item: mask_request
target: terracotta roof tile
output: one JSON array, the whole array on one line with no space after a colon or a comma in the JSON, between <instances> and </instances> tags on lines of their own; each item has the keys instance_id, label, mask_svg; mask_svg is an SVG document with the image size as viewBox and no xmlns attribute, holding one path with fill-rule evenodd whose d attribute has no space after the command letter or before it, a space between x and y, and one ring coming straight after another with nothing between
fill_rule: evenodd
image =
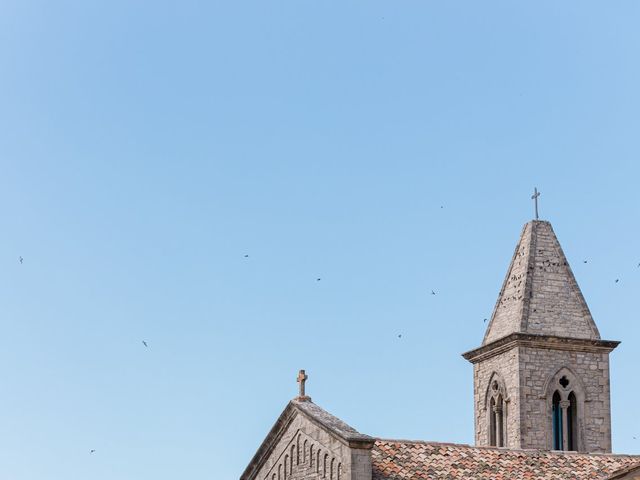
<instances>
[{"instance_id":1,"label":"terracotta roof tile","mask_svg":"<svg viewBox=\"0 0 640 480\"><path fill-rule=\"evenodd\" d=\"M577 479L602 480L619 470L640 464L640 456L568 453L533 450L512 450L461 445L412 441L376 439L372 452L373 468L373 480L520 480L560 480Z\"/></svg>"}]
</instances>

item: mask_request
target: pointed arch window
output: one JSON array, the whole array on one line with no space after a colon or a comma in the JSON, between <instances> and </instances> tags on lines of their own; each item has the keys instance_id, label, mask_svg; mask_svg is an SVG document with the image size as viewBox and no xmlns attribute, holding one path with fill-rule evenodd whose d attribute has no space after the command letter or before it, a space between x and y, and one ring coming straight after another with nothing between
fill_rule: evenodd
<instances>
[{"instance_id":1,"label":"pointed arch window","mask_svg":"<svg viewBox=\"0 0 640 480\"><path fill-rule=\"evenodd\" d=\"M563 427L562 429L563 420L562 409L560 405L561 401L560 393L556 391L553 396L552 403L553 446L553 450L563 450Z\"/></svg>"},{"instance_id":2,"label":"pointed arch window","mask_svg":"<svg viewBox=\"0 0 640 480\"><path fill-rule=\"evenodd\" d=\"M557 374L555 378L550 385L553 389L550 405L551 407L551 430L552 434L551 443L551 448L555 450L570 451L579 451L580 447L579 416L583 410L581 406L584 399L581 386L572 373L565 369L567 371L561 375Z\"/></svg>"},{"instance_id":3,"label":"pointed arch window","mask_svg":"<svg viewBox=\"0 0 640 480\"><path fill-rule=\"evenodd\" d=\"M488 402L487 406L489 423L488 427L489 446L504 447L507 445L506 438L506 393L503 381L497 374L494 374L490 382L487 396Z\"/></svg>"},{"instance_id":4,"label":"pointed arch window","mask_svg":"<svg viewBox=\"0 0 640 480\"><path fill-rule=\"evenodd\" d=\"M577 435L577 401L574 392L571 392L568 397L569 405L567 412L567 432L568 450L573 451L577 451L576 433Z\"/></svg>"}]
</instances>

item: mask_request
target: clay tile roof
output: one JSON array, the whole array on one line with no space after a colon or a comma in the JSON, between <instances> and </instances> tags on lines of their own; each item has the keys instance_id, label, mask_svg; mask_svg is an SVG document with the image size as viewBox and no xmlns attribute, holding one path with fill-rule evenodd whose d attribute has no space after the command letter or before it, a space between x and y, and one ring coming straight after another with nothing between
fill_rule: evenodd
<instances>
[{"instance_id":1,"label":"clay tile roof","mask_svg":"<svg viewBox=\"0 0 640 480\"><path fill-rule=\"evenodd\" d=\"M433 480L566 480L570 479L583 480L602 480L622 469L640 464L640 456L568 453L531 450L511 450L463 445L395 440L376 439L372 452L373 472L373 480Z\"/></svg>"}]
</instances>

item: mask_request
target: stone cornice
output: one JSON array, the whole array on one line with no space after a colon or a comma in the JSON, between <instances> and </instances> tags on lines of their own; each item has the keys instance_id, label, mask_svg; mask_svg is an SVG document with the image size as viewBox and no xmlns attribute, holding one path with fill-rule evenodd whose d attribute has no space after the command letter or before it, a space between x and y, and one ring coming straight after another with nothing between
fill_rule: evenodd
<instances>
[{"instance_id":1,"label":"stone cornice","mask_svg":"<svg viewBox=\"0 0 640 480\"><path fill-rule=\"evenodd\" d=\"M613 341L594 339L583 339L545 335L518 333L513 333L476 349L467 352L462 355L464 358L474 364L505 352L515 347L522 346L553 350L604 353L609 353L619 345L620 341Z\"/></svg>"}]
</instances>

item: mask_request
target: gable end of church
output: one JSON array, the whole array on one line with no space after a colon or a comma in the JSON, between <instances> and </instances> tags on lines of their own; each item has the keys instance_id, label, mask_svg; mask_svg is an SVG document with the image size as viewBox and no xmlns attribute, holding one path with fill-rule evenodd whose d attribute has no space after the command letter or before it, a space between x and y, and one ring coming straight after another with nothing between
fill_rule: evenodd
<instances>
[{"instance_id":1,"label":"gable end of church","mask_svg":"<svg viewBox=\"0 0 640 480\"><path fill-rule=\"evenodd\" d=\"M370 480L372 475L371 464L371 451L374 439L357 431L310 401L294 399L289 403L276 422L240 478L240 480L273 480L317 478L324 478L336 480Z\"/></svg>"}]
</instances>

